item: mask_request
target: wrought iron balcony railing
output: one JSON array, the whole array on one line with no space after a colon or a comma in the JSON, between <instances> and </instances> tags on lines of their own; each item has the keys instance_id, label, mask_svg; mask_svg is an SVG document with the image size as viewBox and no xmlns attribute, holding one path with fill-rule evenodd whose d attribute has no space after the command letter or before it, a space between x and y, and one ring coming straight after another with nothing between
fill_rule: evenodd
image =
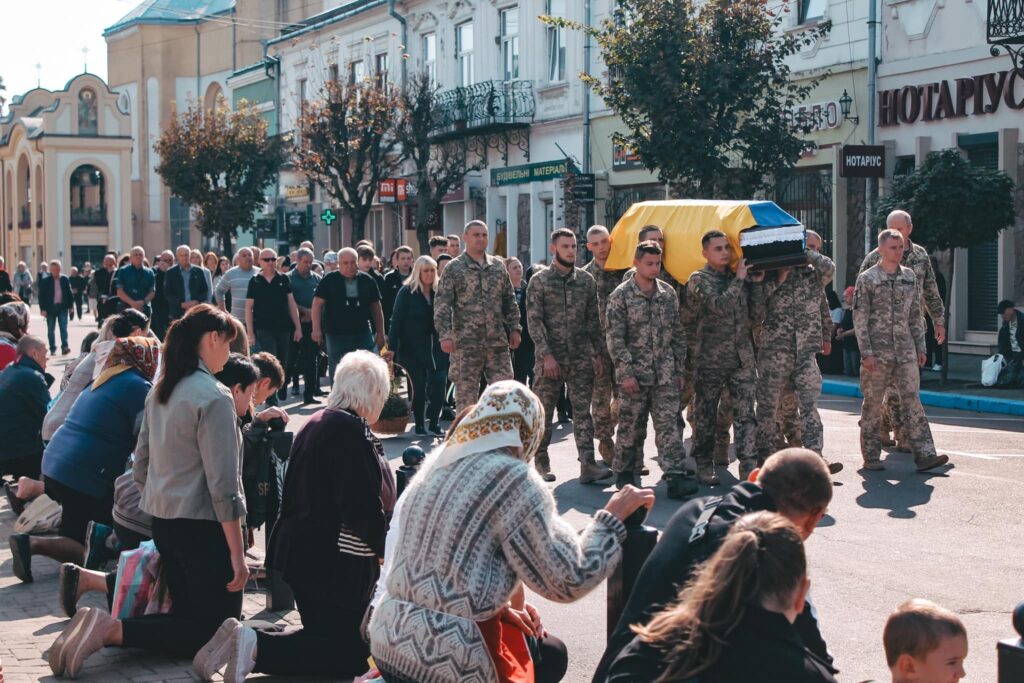
<instances>
[{"instance_id":1,"label":"wrought iron balcony railing","mask_svg":"<svg viewBox=\"0 0 1024 683\"><path fill-rule=\"evenodd\" d=\"M86 207L82 208L76 207L72 207L71 212L71 220L70 222L72 226L108 226L106 206L103 205L98 207Z\"/></svg>"},{"instance_id":2,"label":"wrought iron balcony railing","mask_svg":"<svg viewBox=\"0 0 1024 683\"><path fill-rule=\"evenodd\" d=\"M1024 0L989 0L987 18L987 42L993 47L989 50L993 56L997 56L999 47L1005 48L1010 55L1014 68L1020 75L1024 76L1024 62L1022 58L1024 51Z\"/></svg>"},{"instance_id":3,"label":"wrought iron balcony railing","mask_svg":"<svg viewBox=\"0 0 1024 683\"><path fill-rule=\"evenodd\" d=\"M483 135L506 129L527 127L533 120L535 112L535 100L531 81L505 81L493 80L440 92L434 102L437 125L431 135L436 139L454 138L469 135Z\"/></svg>"}]
</instances>

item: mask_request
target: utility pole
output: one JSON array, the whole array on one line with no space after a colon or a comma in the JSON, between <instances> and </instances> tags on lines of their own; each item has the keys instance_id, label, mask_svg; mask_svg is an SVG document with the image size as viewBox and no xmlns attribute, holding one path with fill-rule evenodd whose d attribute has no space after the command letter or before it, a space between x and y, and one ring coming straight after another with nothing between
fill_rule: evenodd
<instances>
[{"instance_id":1,"label":"utility pole","mask_svg":"<svg viewBox=\"0 0 1024 683\"><path fill-rule=\"evenodd\" d=\"M870 0L868 20L868 113L867 117L868 137L868 144L873 146L876 142L875 131L876 127L877 67L876 51L877 47L877 27L878 23L877 6L878 0ZM872 250L872 227L871 220L877 203L878 193L878 178L868 178L867 183L867 194L865 206L864 241L865 256Z\"/></svg>"},{"instance_id":2,"label":"utility pole","mask_svg":"<svg viewBox=\"0 0 1024 683\"><path fill-rule=\"evenodd\" d=\"M583 173L588 174L592 173L591 144L591 122L590 101L591 93L589 85L584 84L583 103ZM585 0L584 4L585 20L584 53L583 72L589 75L591 67L592 38L590 31L592 18L591 9L591 0ZM585 228L587 229L594 224L594 210L596 199L596 183L595 186L595 198L585 203Z\"/></svg>"}]
</instances>

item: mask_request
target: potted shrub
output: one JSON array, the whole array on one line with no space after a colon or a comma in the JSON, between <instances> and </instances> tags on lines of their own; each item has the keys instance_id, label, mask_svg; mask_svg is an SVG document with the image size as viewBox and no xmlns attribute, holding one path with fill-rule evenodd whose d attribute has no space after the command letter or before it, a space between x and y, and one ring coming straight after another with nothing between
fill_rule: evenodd
<instances>
[{"instance_id":1,"label":"potted shrub","mask_svg":"<svg viewBox=\"0 0 1024 683\"><path fill-rule=\"evenodd\" d=\"M389 394L379 417L377 421L371 425L371 430L376 433L383 434L403 434L409 421L410 406L408 401L400 392L400 386L395 376L393 364L389 364L391 378Z\"/></svg>"}]
</instances>

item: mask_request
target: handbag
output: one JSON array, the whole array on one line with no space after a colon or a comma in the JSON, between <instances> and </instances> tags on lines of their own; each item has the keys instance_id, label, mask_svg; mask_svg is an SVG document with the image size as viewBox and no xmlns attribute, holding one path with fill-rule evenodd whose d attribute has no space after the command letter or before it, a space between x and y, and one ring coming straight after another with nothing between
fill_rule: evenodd
<instances>
[{"instance_id":1,"label":"handbag","mask_svg":"<svg viewBox=\"0 0 1024 683\"><path fill-rule=\"evenodd\" d=\"M111 613L116 619L122 619L153 614L165 614L170 612L172 607L170 595L162 575L160 557L153 541L145 541L135 550L122 552L119 559Z\"/></svg>"},{"instance_id":2,"label":"handbag","mask_svg":"<svg viewBox=\"0 0 1024 683\"><path fill-rule=\"evenodd\" d=\"M1000 354L996 354L982 361L981 368L981 384L987 387L994 386L998 381L1000 373L1006 365L1006 359Z\"/></svg>"}]
</instances>

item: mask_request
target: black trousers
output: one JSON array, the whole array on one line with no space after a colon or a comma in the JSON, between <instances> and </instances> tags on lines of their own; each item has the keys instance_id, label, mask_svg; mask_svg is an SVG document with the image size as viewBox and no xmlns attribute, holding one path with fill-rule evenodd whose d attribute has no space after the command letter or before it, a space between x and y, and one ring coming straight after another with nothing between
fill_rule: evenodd
<instances>
[{"instance_id":1,"label":"black trousers","mask_svg":"<svg viewBox=\"0 0 1024 683\"><path fill-rule=\"evenodd\" d=\"M37 454L17 458L0 460L0 476L10 474L16 481L20 476L25 476L37 480L41 478L41 469L42 451Z\"/></svg>"},{"instance_id":2,"label":"black trousers","mask_svg":"<svg viewBox=\"0 0 1024 683\"><path fill-rule=\"evenodd\" d=\"M300 372L304 383L304 398L308 400L313 398L319 386L318 377L319 346L312 339L312 323L301 323L302 337L300 342L292 341L289 356L289 365L287 369L286 386L290 381L297 389Z\"/></svg>"},{"instance_id":3,"label":"black trousers","mask_svg":"<svg viewBox=\"0 0 1024 683\"><path fill-rule=\"evenodd\" d=\"M123 620L123 645L159 652L178 658L192 658L211 638L225 619L241 617L243 592L228 592L226 586L233 577L228 546L220 523L206 520L177 519L169 520L153 518L153 539L161 557L162 566L173 606L171 614L151 615Z\"/></svg>"},{"instance_id":4,"label":"black trousers","mask_svg":"<svg viewBox=\"0 0 1024 683\"><path fill-rule=\"evenodd\" d=\"M416 426L424 426L426 419L432 426L437 424L443 405L444 399L445 383L448 373L447 367L441 367L435 368L430 365L415 363L407 363L404 367L412 385L412 409Z\"/></svg>"}]
</instances>

